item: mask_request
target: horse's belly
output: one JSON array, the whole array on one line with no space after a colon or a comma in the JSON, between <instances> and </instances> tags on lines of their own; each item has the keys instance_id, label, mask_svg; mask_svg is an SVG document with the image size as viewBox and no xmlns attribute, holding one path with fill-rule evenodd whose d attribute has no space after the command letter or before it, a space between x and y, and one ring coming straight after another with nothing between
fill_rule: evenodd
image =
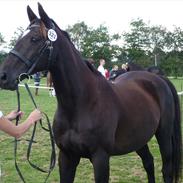
<instances>
[{"instance_id":1,"label":"horse's belly","mask_svg":"<svg viewBox=\"0 0 183 183\"><path fill-rule=\"evenodd\" d=\"M127 121L128 122L124 121L120 124L122 125L118 125L118 129L116 131L115 137L114 154L125 154L130 152L135 151L143 147L152 137L156 132L159 124L160 116L158 111L157 114L154 114L150 113L145 117L140 117Z\"/></svg>"},{"instance_id":2,"label":"horse's belly","mask_svg":"<svg viewBox=\"0 0 183 183\"><path fill-rule=\"evenodd\" d=\"M139 134L139 135L132 136L127 139L126 136L123 140L119 141L116 141L114 148L114 152L113 150L112 155L116 155L125 154L135 151L139 150L141 148L148 143L154 134L156 132L151 132L150 134L143 136Z\"/></svg>"}]
</instances>

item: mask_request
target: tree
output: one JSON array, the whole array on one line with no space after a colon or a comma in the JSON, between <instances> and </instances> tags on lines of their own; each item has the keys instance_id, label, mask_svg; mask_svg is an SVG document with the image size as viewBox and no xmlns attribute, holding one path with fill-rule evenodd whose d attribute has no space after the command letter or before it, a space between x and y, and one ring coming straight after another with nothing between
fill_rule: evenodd
<instances>
[{"instance_id":1,"label":"tree","mask_svg":"<svg viewBox=\"0 0 183 183\"><path fill-rule=\"evenodd\" d=\"M2 52L0 52L0 63L6 58L7 54L8 53Z\"/></svg>"},{"instance_id":2,"label":"tree","mask_svg":"<svg viewBox=\"0 0 183 183\"><path fill-rule=\"evenodd\" d=\"M164 62L163 66L168 74L176 76L182 76L183 64L182 59L183 61L183 32L181 28L179 27L174 27L174 30L172 31L167 32L166 43L167 49L167 53L166 62Z\"/></svg>"},{"instance_id":3,"label":"tree","mask_svg":"<svg viewBox=\"0 0 183 183\"><path fill-rule=\"evenodd\" d=\"M3 36L0 32L0 47L4 42L5 44L5 41Z\"/></svg>"},{"instance_id":4,"label":"tree","mask_svg":"<svg viewBox=\"0 0 183 183\"><path fill-rule=\"evenodd\" d=\"M124 40L124 49L126 53L127 51L127 62L132 61L145 67L150 64L151 60L152 59L148 56L149 52L149 44L150 46L149 35L150 29L147 24L144 23L142 19L136 19L138 20L133 20L130 24L131 29L130 30L129 32L124 32L123 36Z\"/></svg>"},{"instance_id":5,"label":"tree","mask_svg":"<svg viewBox=\"0 0 183 183\"><path fill-rule=\"evenodd\" d=\"M3 61L6 56L7 55L4 51L0 50L0 63ZM2 46L5 42L5 40L2 34L0 32L0 46Z\"/></svg>"},{"instance_id":6,"label":"tree","mask_svg":"<svg viewBox=\"0 0 183 183\"><path fill-rule=\"evenodd\" d=\"M166 41L166 45L168 49L168 50L173 51L183 51L183 32L180 27L175 27L173 31L174 32L168 31L167 34Z\"/></svg>"},{"instance_id":7,"label":"tree","mask_svg":"<svg viewBox=\"0 0 183 183\"><path fill-rule=\"evenodd\" d=\"M75 24L72 26L68 26L67 31L67 33L68 31L74 44L78 50L82 52L83 51L82 49L83 41L87 36L89 33L88 26L82 21L83 22L79 22Z\"/></svg>"},{"instance_id":8,"label":"tree","mask_svg":"<svg viewBox=\"0 0 183 183\"><path fill-rule=\"evenodd\" d=\"M20 36L23 34L24 30L22 27L18 27L16 31L15 31L13 36L10 41L9 46L10 49L12 49L15 45Z\"/></svg>"},{"instance_id":9,"label":"tree","mask_svg":"<svg viewBox=\"0 0 183 183\"><path fill-rule=\"evenodd\" d=\"M107 28L103 25L101 25L97 28L95 29L91 27L89 27L83 22L79 22L81 23L74 24L73 26L69 26L67 30L71 36L71 38L74 44L79 50L84 58L93 58L94 60L98 60L103 57L106 61L106 65L108 68L111 64L111 60L113 60L116 56L116 55L119 51L119 46L114 42L120 39L120 37L118 34L110 35Z\"/></svg>"},{"instance_id":10,"label":"tree","mask_svg":"<svg viewBox=\"0 0 183 183\"><path fill-rule=\"evenodd\" d=\"M138 19L136 20L132 20L132 22L130 24L131 30L128 32L124 32L123 37L124 37L125 45L128 48L138 49L140 50L147 49L147 45L149 44L149 27L144 23L142 19Z\"/></svg>"},{"instance_id":11,"label":"tree","mask_svg":"<svg viewBox=\"0 0 183 183\"><path fill-rule=\"evenodd\" d=\"M149 49L151 52L154 58L154 65L157 66L158 64L158 56L160 61L160 57L162 50L165 50L166 48L166 36L167 32L166 28L165 28L161 26L152 26L151 28L150 26L149 37Z\"/></svg>"},{"instance_id":12,"label":"tree","mask_svg":"<svg viewBox=\"0 0 183 183\"><path fill-rule=\"evenodd\" d=\"M129 50L129 56L132 60L136 60L140 61L144 60L148 61L152 66L153 61L156 66L158 62L158 58L160 61L161 52L166 49L165 44L166 37L167 31L164 27L160 26L151 26L148 24L144 23L142 19L139 19L132 21L130 25L131 29L129 33L124 32L126 33L123 34L126 48L127 49Z\"/></svg>"}]
</instances>

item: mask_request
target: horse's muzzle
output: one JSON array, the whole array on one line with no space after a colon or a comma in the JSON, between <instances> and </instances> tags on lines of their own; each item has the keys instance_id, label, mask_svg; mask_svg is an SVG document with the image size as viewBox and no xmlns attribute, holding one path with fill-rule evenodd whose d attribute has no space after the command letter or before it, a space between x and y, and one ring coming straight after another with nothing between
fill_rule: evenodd
<instances>
[{"instance_id":1,"label":"horse's muzzle","mask_svg":"<svg viewBox=\"0 0 183 183\"><path fill-rule=\"evenodd\" d=\"M0 88L10 90L15 90L17 88L17 84L18 84L17 80L10 79L12 78L10 76L9 78L6 72L0 72Z\"/></svg>"}]
</instances>

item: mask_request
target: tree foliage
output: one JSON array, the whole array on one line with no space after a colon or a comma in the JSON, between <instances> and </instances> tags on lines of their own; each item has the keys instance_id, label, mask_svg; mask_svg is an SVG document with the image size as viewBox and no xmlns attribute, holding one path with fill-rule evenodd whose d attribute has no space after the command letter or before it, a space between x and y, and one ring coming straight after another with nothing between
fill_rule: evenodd
<instances>
[{"instance_id":1,"label":"tree foliage","mask_svg":"<svg viewBox=\"0 0 183 183\"><path fill-rule=\"evenodd\" d=\"M169 31L164 27L160 25L151 25L150 22L146 23L142 19L138 18L139 19L132 20L130 23L129 31L122 34L110 34L107 27L103 25L101 25L96 28L90 27L86 25L84 21L77 23L73 25L69 25L66 30L70 35L71 39L75 46L81 53L83 58L91 58L95 60L96 67L98 64L98 60L103 57L106 61L106 67L111 68L114 63L120 65L127 62L134 62L142 66L146 67L154 65L157 65L168 75L182 76L183 66L183 30L179 27L174 27L174 31ZM23 27L18 27L11 39L8 46L11 50L13 48L17 40L22 34L24 31ZM7 44L4 39L3 35L0 32L0 46ZM0 61L4 59L5 54L0 51Z\"/></svg>"},{"instance_id":2,"label":"tree foliage","mask_svg":"<svg viewBox=\"0 0 183 183\"><path fill-rule=\"evenodd\" d=\"M142 65L143 66L158 65L164 70L166 74L171 75L182 75L182 72L180 68L182 68L182 61L183 41L183 32L180 27L176 27L172 32L163 27L160 25L152 26L148 24L144 23L142 19L133 20L130 24L130 31L123 34L125 48L128 54L127 60L133 61Z\"/></svg>"},{"instance_id":3,"label":"tree foliage","mask_svg":"<svg viewBox=\"0 0 183 183\"><path fill-rule=\"evenodd\" d=\"M0 52L0 63L3 62L4 58L5 59L7 55L7 53L3 52Z\"/></svg>"},{"instance_id":4,"label":"tree foliage","mask_svg":"<svg viewBox=\"0 0 183 183\"><path fill-rule=\"evenodd\" d=\"M75 45L79 50L84 58L93 58L97 62L100 58L104 58L106 60L107 66L110 66L112 60L114 59L120 48L117 44L111 44L114 42L120 39L120 35L116 34L112 35L109 34L108 29L108 28L103 25L101 25L97 28L96 29L89 27L83 22L80 22L68 27L67 30L70 35L72 40Z\"/></svg>"},{"instance_id":5,"label":"tree foliage","mask_svg":"<svg viewBox=\"0 0 183 183\"><path fill-rule=\"evenodd\" d=\"M0 32L0 47L4 42L5 44L5 41L3 36Z\"/></svg>"},{"instance_id":6,"label":"tree foliage","mask_svg":"<svg viewBox=\"0 0 183 183\"><path fill-rule=\"evenodd\" d=\"M20 36L23 34L24 30L22 27L18 27L16 31L15 30L14 34L10 40L9 47L11 50L15 45Z\"/></svg>"},{"instance_id":7,"label":"tree foliage","mask_svg":"<svg viewBox=\"0 0 183 183\"><path fill-rule=\"evenodd\" d=\"M0 50L0 63L3 61L7 54L3 51L5 50ZM2 47L4 46L2 45L6 43L4 38L1 32L0 34L0 47L1 45Z\"/></svg>"}]
</instances>

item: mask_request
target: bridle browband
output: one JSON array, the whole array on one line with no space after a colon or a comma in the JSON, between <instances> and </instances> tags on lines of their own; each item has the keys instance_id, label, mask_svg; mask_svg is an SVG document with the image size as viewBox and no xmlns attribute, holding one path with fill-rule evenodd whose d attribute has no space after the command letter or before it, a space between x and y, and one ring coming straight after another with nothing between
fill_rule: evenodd
<instances>
[{"instance_id":1,"label":"bridle browband","mask_svg":"<svg viewBox=\"0 0 183 183\"><path fill-rule=\"evenodd\" d=\"M11 54L17 57L18 59L19 57L19 61L23 62L27 67L27 71L26 72L28 75L31 74L31 73L34 69L41 57L45 52L47 50L49 50L48 63L47 70L49 70L51 64L53 49L53 42L51 40L47 39L44 42L44 43L35 55L30 59L29 59L24 56L19 52L14 49L9 52ZM40 27L40 25L32 24L34 25L30 25L26 30L30 30L35 27ZM55 30L55 26L52 22L52 29ZM48 30L46 27L46 31Z\"/></svg>"}]
</instances>

